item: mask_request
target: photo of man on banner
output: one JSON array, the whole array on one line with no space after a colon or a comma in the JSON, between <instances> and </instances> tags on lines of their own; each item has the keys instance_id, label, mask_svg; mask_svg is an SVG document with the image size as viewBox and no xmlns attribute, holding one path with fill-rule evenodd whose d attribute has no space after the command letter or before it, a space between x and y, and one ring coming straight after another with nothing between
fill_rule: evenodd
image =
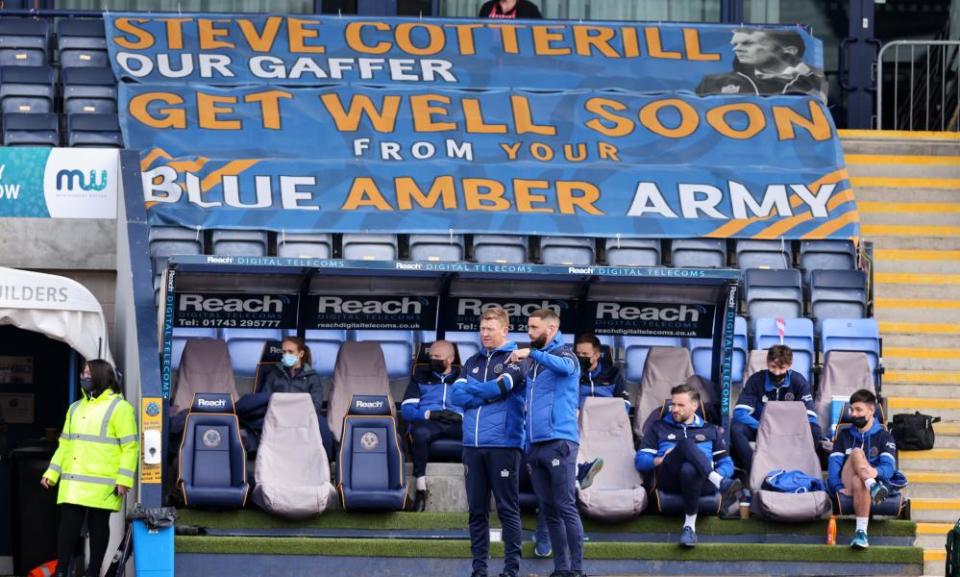
<instances>
[{"instance_id":1,"label":"photo of man on banner","mask_svg":"<svg viewBox=\"0 0 960 577\"><path fill-rule=\"evenodd\" d=\"M706 75L697 88L698 95L723 94L772 95L777 94L805 94L817 97L826 103L827 84L823 71L804 62L805 45L803 37L798 31L755 28L743 28L734 31L730 42L735 58L732 72Z\"/></svg>"}]
</instances>

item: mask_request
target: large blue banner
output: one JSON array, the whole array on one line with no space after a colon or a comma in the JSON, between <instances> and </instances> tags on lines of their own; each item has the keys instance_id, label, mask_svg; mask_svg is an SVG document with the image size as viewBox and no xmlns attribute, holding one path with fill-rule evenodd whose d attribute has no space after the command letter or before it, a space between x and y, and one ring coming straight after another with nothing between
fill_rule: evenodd
<instances>
[{"instance_id":1,"label":"large blue banner","mask_svg":"<svg viewBox=\"0 0 960 577\"><path fill-rule=\"evenodd\" d=\"M181 82L216 84L276 84L304 86L331 83L357 83L478 88L501 87L566 89L615 87L633 91L762 94L803 93L820 96L825 92L822 44L800 27L733 27L728 25L608 22L518 21L450 19L419 20L394 18L379 19L266 15L233 16L186 14L105 13L111 62L120 78L150 83Z\"/></svg>"},{"instance_id":2,"label":"large blue banner","mask_svg":"<svg viewBox=\"0 0 960 577\"><path fill-rule=\"evenodd\" d=\"M489 24L482 21L255 17L213 20L189 15L180 18L120 15L107 18L114 69L120 78L121 123L127 146L141 150L145 195L152 222L193 227L262 228L292 232L480 233L485 232L640 237L828 238L857 236L859 220L832 120L820 99L819 44L800 29L556 22ZM767 62L774 51L786 67L778 73L746 74L744 62ZM267 61L286 68L285 76L267 77L252 72ZM340 67L340 76L302 76L320 63ZM434 72L432 77L400 78L392 73L410 66ZM414 64L373 63L370 55ZM633 36L649 43L633 55Z\"/></svg>"}]
</instances>

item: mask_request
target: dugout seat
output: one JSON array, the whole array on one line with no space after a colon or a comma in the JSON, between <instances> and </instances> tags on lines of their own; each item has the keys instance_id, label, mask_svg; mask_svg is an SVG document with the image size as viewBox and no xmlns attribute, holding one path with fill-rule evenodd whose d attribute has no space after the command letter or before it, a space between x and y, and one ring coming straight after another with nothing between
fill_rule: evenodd
<instances>
[{"instance_id":1,"label":"dugout seat","mask_svg":"<svg viewBox=\"0 0 960 577\"><path fill-rule=\"evenodd\" d=\"M179 485L186 507L241 508L245 505L249 488L246 478L246 454L241 440L239 424L234 408L234 401L229 394L196 393L186 418L179 456Z\"/></svg>"}]
</instances>

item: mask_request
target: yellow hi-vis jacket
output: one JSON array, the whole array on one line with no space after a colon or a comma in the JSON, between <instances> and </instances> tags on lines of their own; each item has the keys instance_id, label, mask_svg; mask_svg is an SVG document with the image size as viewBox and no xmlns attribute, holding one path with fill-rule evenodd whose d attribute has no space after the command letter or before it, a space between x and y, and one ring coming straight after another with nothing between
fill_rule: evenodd
<instances>
[{"instance_id":1,"label":"yellow hi-vis jacket","mask_svg":"<svg viewBox=\"0 0 960 577\"><path fill-rule=\"evenodd\" d=\"M115 486L132 487L139 458L139 435L133 407L118 394L108 389L95 398L85 397L71 405L68 411L58 447L44 476L55 484L59 481L58 502L116 511L121 509L122 498L115 493Z\"/></svg>"}]
</instances>

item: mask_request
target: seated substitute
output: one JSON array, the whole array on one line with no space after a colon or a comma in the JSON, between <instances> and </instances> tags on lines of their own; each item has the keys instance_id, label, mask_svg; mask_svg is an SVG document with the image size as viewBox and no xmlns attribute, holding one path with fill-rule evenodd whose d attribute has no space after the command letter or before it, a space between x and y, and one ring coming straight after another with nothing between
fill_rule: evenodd
<instances>
[{"instance_id":1,"label":"seated substitute","mask_svg":"<svg viewBox=\"0 0 960 577\"><path fill-rule=\"evenodd\" d=\"M320 376L312 367L312 354L304 340L295 336L287 336L282 341L282 361L273 367L267 375L260 392L265 394L282 393L307 393L311 396L318 419L322 442L328 459L335 459L333 435L329 428L326 416L321 414L324 393Z\"/></svg>"},{"instance_id":2,"label":"seated substitute","mask_svg":"<svg viewBox=\"0 0 960 577\"><path fill-rule=\"evenodd\" d=\"M455 348L450 342L439 340L430 345L430 367L416 370L412 377L405 393L401 408L402 417L409 426L408 431L412 440L413 473L416 484L416 493L411 509L418 512L425 511L427 497L426 470L431 442L438 439L462 439L462 409L449 402L451 389L459 374L454 370Z\"/></svg>"},{"instance_id":3,"label":"seated substitute","mask_svg":"<svg viewBox=\"0 0 960 577\"><path fill-rule=\"evenodd\" d=\"M893 435L874 418L877 400L874 393L864 388L852 394L848 405L853 425L840 428L829 459L828 476L828 489L831 493L852 496L857 529L850 546L855 549L866 549L869 545L867 532L871 503L879 504L885 500L895 486L905 486L905 480L897 468L897 449Z\"/></svg>"},{"instance_id":4,"label":"seated substitute","mask_svg":"<svg viewBox=\"0 0 960 577\"><path fill-rule=\"evenodd\" d=\"M728 452L722 429L706 422L697 414L700 403L700 394L693 388L685 384L672 388L670 413L654 423L649 432L645 434L635 460L636 469L641 472L653 471L656 487L671 493L680 493L683 497L685 518L679 544L686 547L694 547L697 542L695 527L701 495L708 495L720 491L723 501L733 496L741 489L741 482L733 477L733 464Z\"/></svg>"},{"instance_id":5,"label":"seated substitute","mask_svg":"<svg viewBox=\"0 0 960 577\"><path fill-rule=\"evenodd\" d=\"M805 404L815 447L819 447L822 439L822 432L814 407L813 398L810 385L801 374L791 369L793 357L792 349L785 345L775 345L767 351L767 369L757 372L748 379L736 403L730 434L730 440L732 455L737 466L748 476L753 458L753 450L749 443L756 440L759 423L765 404L769 401L799 401Z\"/></svg>"},{"instance_id":6,"label":"seated substitute","mask_svg":"<svg viewBox=\"0 0 960 577\"><path fill-rule=\"evenodd\" d=\"M587 397L623 398L628 412L631 405L622 374L619 368L612 364L608 366L601 361L602 352L600 340L593 334L587 333L579 336L575 342L575 351L580 363L579 400L580 409Z\"/></svg>"}]
</instances>

